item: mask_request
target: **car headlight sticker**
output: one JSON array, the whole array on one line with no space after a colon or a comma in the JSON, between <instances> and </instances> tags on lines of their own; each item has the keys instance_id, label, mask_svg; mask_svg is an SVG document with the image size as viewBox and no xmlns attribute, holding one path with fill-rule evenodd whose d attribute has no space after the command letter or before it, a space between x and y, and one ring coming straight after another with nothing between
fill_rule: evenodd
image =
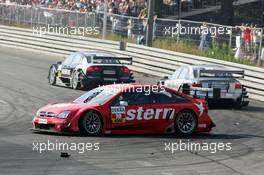
<instances>
[{"instance_id":1,"label":"car headlight sticker","mask_svg":"<svg viewBox=\"0 0 264 175\"><path fill-rule=\"evenodd\" d=\"M69 114L72 112L67 110L62 112L56 117L62 119L66 119L69 115Z\"/></svg>"},{"instance_id":2,"label":"car headlight sticker","mask_svg":"<svg viewBox=\"0 0 264 175\"><path fill-rule=\"evenodd\" d=\"M39 116L40 114L40 110L38 110L35 115L35 116Z\"/></svg>"}]
</instances>

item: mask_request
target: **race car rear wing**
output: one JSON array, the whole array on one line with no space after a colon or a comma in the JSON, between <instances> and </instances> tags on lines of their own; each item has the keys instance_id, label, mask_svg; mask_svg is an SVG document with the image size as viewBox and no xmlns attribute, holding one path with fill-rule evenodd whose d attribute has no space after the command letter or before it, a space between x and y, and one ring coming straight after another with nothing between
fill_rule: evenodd
<instances>
[{"instance_id":1,"label":"race car rear wing","mask_svg":"<svg viewBox=\"0 0 264 175\"><path fill-rule=\"evenodd\" d=\"M116 57L116 59L117 59L123 64L132 65L133 59L132 57Z\"/></svg>"},{"instance_id":2,"label":"race car rear wing","mask_svg":"<svg viewBox=\"0 0 264 175\"><path fill-rule=\"evenodd\" d=\"M95 59L103 59L101 60L105 59L106 60L106 64L111 64L111 60L119 60L121 64L132 65L133 60L132 57L115 57L101 56L94 56L92 57L93 61ZM107 61L108 59L108 63Z\"/></svg>"},{"instance_id":3,"label":"race car rear wing","mask_svg":"<svg viewBox=\"0 0 264 175\"><path fill-rule=\"evenodd\" d=\"M199 73L199 77L202 78L244 78L244 70L200 70Z\"/></svg>"}]
</instances>

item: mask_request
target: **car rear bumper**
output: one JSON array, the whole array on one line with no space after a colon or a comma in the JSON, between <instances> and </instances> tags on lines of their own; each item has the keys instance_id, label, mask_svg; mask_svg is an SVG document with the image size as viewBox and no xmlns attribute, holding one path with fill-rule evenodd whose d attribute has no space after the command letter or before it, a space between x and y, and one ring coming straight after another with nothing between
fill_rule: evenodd
<instances>
[{"instance_id":1,"label":"car rear bumper","mask_svg":"<svg viewBox=\"0 0 264 175\"><path fill-rule=\"evenodd\" d=\"M83 82L83 84L88 84L92 83L98 85L103 85L115 83L134 83L135 81L128 77L123 77L117 78L107 77L103 78L99 77L86 77L82 80Z\"/></svg>"},{"instance_id":2,"label":"car rear bumper","mask_svg":"<svg viewBox=\"0 0 264 175\"><path fill-rule=\"evenodd\" d=\"M221 92L218 94L217 95L213 94L213 92L193 92L190 94L196 96L200 98L213 99L226 99L237 100L240 96L241 98L241 93L235 93L225 92Z\"/></svg>"}]
</instances>

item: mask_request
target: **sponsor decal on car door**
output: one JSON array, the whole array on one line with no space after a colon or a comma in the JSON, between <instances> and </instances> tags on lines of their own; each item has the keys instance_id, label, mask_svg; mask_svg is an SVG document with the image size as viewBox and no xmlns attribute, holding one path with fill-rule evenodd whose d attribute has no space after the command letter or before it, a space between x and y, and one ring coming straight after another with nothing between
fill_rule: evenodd
<instances>
[{"instance_id":1,"label":"sponsor decal on car door","mask_svg":"<svg viewBox=\"0 0 264 175\"><path fill-rule=\"evenodd\" d=\"M169 120L173 120L175 112L175 109L166 107L165 105L160 107L156 106L148 105L132 105L130 106L112 106L111 109L111 121L114 128L118 128L122 126L126 126L126 130L133 126L133 129L146 130L154 130L159 128L159 124L161 124L161 122L165 123Z\"/></svg>"},{"instance_id":2,"label":"sponsor decal on car door","mask_svg":"<svg viewBox=\"0 0 264 175\"><path fill-rule=\"evenodd\" d=\"M145 110L146 108L147 110L147 105L146 105L140 104L142 105L138 105L120 106L112 106L111 109L111 121L112 125L114 128L118 128L124 126L126 126L126 129L129 129L130 126L134 128L132 129L144 129L146 128L142 125L146 125L146 123L148 123L151 118L150 119L148 115Z\"/></svg>"}]
</instances>

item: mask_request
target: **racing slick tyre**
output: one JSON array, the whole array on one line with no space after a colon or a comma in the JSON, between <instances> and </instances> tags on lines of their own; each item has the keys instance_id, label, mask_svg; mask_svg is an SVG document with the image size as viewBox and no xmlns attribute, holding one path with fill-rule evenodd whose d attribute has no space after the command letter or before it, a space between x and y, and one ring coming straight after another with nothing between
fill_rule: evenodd
<instances>
[{"instance_id":1,"label":"racing slick tyre","mask_svg":"<svg viewBox=\"0 0 264 175\"><path fill-rule=\"evenodd\" d=\"M49 84L54 85L56 84L56 72L54 67L52 66L49 71L49 75L48 80L49 78Z\"/></svg>"},{"instance_id":2,"label":"racing slick tyre","mask_svg":"<svg viewBox=\"0 0 264 175\"><path fill-rule=\"evenodd\" d=\"M242 99L240 98L238 99L234 102L234 109L242 109L243 105L242 104Z\"/></svg>"},{"instance_id":3,"label":"racing slick tyre","mask_svg":"<svg viewBox=\"0 0 264 175\"><path fill-rule=\"evenodd\" d=\"M95 82L91 82L89 81L85 83L84 82L84 87L82 87L86 90L88 90L88 91L93 89L97 87L98 86Z\"/></svg>"},{"instance_id":4,"label":"racing slick tyre","mask_svg":"<svg viewBox=\"0 0 264 175\"><path fill-rule=\"evenodd\" d=\"M175 131L180 134L185 135L189 135L194 134L192 133L196 130L197 124L197 120L196 116L193 111L187 110L186 110L179 112L177 115L175 123Z\"/></svg>"},{"instance_id":5,"label":"racing slick tyre","mask_svg":"<svg viewBox=\"0 0 264 175\"><path fill-rule=\"evenodd\" d=\"M80 77L80 73L76 71L76 72L73 73L72 78L72 88L76 90L80 89L81 85L80 80L79 82Z\"/></svg>"},{"instance_id":6,"label":"racing slick tyre","mask_svg":"<svg viewBox=\"0 0 264 175\"><path fill-rule=\"evenodd\" d=\"M241 97L237 99L234 104L235 104L235 109L242 109L243 107L247 107L249 105L249 101L245 101L244 98Z\"/></svg>"},{"instance_id":7,"label":"racing slick tyre","mask_svg":"<svg viewBox=\"0 0 264 175\"><path fill-rule=\"evenodd\" d=\"M93 111L87 111L81 119L80 118L79 125L80 132L82 135L91 136L97 136L101 134L103 125L102 119L100 115L97 112Z\"/></svg>"}]
</instances>

